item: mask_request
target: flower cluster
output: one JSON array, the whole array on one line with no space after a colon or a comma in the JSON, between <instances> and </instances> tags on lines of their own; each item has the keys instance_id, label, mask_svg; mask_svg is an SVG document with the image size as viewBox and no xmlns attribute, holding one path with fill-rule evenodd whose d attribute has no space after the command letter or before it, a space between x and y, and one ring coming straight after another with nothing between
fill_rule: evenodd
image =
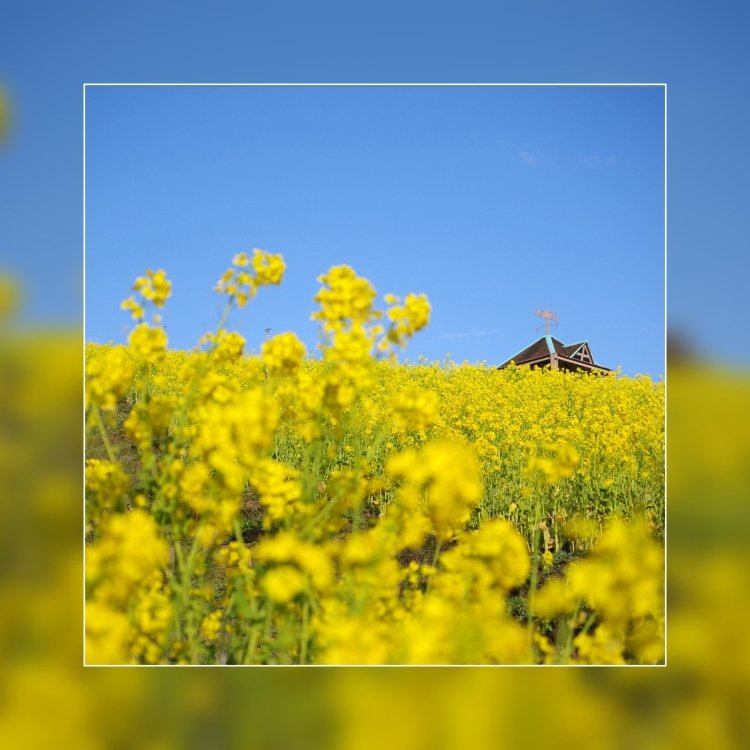
<instances>
[{"instance_id":1,"label":"flower cluster","mask_svg":"<svg viewBox=\"0 0 750 750\"><path fill-rule=\"evenodd\" d=\"M86 583L89 594L86 611L87 657L92 663L158 663L163 659L171 613L170 596L163 583L162 571L169 561L167 543L159 535L154 519L142 510L134 510L126 514L114 514L100 528L96 541L88 546L86 554Z\"/></svg>"},{"instance_id":2,"label":"flower cluster","mask_svg":"<svg viewBox=\"0 0 750 750\"><path fill-rule=\"evenodd\" d=\"M275 404L259 389L233 395L225 404L210 399L198 405L193 412L194 432L190 453L216 473L222 484L233 492L240 492L248 478L247 467L253 464L257 456L262 454L270 447L278 420L278 411Z\"/></svg>"},{"instance_id":3,"label":"flower cluster","mask_svg":"<svg viewBox=\"0 0 750 750\"><path fill-rule=\"evenodd\" d=\"M18 306L20 294L17 282L7 274L0 272L0 323L4 323L16 310Z\"/></svg>"},{"instance_id":4,"label":"flower cluster","mask_svg":"<svg viewBox=\"0 0 750 750\"><path fill-rule=\"evenodd\" d=\"M447 540L462 530L469 520L471 510L482 498L482 486L479 480L478 465L473 453L466 447L458 444L436 442L428 444L421 453L409 450L388 460L387 470L392 477L406 480L396 493L396 504L405 525L404 540L407 546L417 546L422 543L425 534L434 533L440 540Z\"/></svg>"},{"instance_id":5,"label":"flower cluster","mask_svg":"<svg viewBox=\"0 0 750 750\"><path fill-rule=\"evenodd\" d=\"M264 518L264 526L268 528L287 517L295 511L304 513L305 506L300 503L302 495L302 487L298 480L299 472L292 467L286 466L271 459L260 459L252 469L251 482L259 494L259 499L266 511Z\"/></svg>"},{"instance_id":6,"label":"flower cluster","mask_svg":"<svg viewBox=\"0 0 750 750\"><path fill-rule=\"evenodd\" d=\"M203 344L209 344L214 360L218 363L230 363L235 362L242 357L246 341L242 335L237 332L229 332L221 328L218 333L208 332L198 341Z\"/></svg>"},{"instance_id":7,"label":"flower cluster","mask_svg":"<svg viewBox=\"0 0 750 750\"><path fill-rule=\"evenodd\" d=\"M136 357L148 363L156 363L162 361L164 358L168 342L165 331L160 327L153 327L146 323L140 323L130 334L128 340L128 344Z\"/></svg>"},{"instance_id":8,"label":"flower cluster","mask_svg":"<svg viewBox=\"0 0 750 750\"><path fill-rule=\"evenodd\" d=\"M120 398L124 395L132 380L135 370L133 363L123 348L119 347L111 347L102 352L100 356L93 358L87 358L86 365L87 384L86 389L86 407L95 406L106 412L113 412Z\"/></svg>"},{"instance_id":9,"label":"flower cluster","mask_svg":"<svg viewBox=\"0 0 750 750\"><path fill-rule=\"evenodd\" d=\"M664 658L664 562L663 549L652 541L644 524L628 524L616 518L610 523L595 552L589 558L571 564L566 582L555 578L541 589L535 601L535 614L550 619L568 619L568 629L574 629L578 617L588 625L580 630L572 641L581 663L595 664L599 663L624 664L633 659L639 663L658 663Z\"/></svg>"},{"instance_id":10,"label":"flower cluster","mask_svg":"<svg viewBox=\"0 0 750 750\"><path fill-rule=\"evenodd\" d=\"M439 403L437 394L431 391L421 390L411 387L397 392L390 398L390 405L392 409L392 423L394 430L399 432L414 431L424 433L437 422Z\"/></svg>"},{"instance_id":11,"label":"flower cluster","mask_svg":"<svg viewBox=\"0 0 750 750\"><path fill-rule=\"evenodd\" d=\"M134 320L139 321L145 317L145 303L149 302L161 310L171 294L172 286L163 269L155 271L148 269L145 275L136 279L132 288L141 298L140 302L133 296L129 297L121 302L121 309L128 311Z\"/></svg>"},{"instance_id":12,"label":"flower cluster","mask_svg":"<svg viewBox=\"0 0 750 750\"><path fill-rule=\"evenodd\" d=\"M401 306L399 298L394 295L390 294L385 296L385 301L391 306L387 314L391 324L387 336L387 341L402 347L408 339L427 325L430 319L431 307L426 295L407 294Z\"/></svg>"},{"instance_id":13,"label":"flower cluster","mask_svg":"<svg viewBox=\"0 0 750 750\"><path fill-rule=\"evenodd\" d=\"M564 443L546 447L547 452L552 456L533 456L528 460L526 474L533 477L537 472L542 476L543 481L553 484L563 478L572 476L579 461L579 454L574 446Z\"/></svg>"},{"instance_id":14,"label":"flower cluster","mask_svg":"<svg viewBox=\"0 0 750 750\"><path fill-rule=\"evenodd\" d=\"M285 332L274 337L262 344L262 359L272 374L283 375L292 375L297 372L306 354L306 347L293 332Z\"/></svg>"},{"instance_id":15,"label":"flower cluster","mask_svg":"<svg viewBox=\"0 0 750 750\"><path fill-rule=\"evenodd\" d=\"M358 276L349 265L334 266L325 274L318 277L318 282L324 285L314 298L322 309L312 314L311 319L321 321L325 332L336 332L363 326L375 317L379 317L373 307L376 296L376 292L369 280Z\"/></svg>"},{"instance_id":16,"label":"flower cluster","mask_svg":"<svg viewBox=\"0 0 750 750\"><path fill-rule=\"evenodd\" d=\"M232 267L228 268L219 280L215 288L218 292L227 294L231 300L235 302L239 308L243 308L249 300L255 297L259 288L268 285L279 285L282 281L286 266L282 256L277 254L271 254L256 248L250 258L244 251L235 255L232 262Z\"/></svg>"},{"instance_id":17,"label":"flower cluster","mask_svg":"<svg viewBox=\"0 0 750 750\"><path fill-rule=\"evenodd\" d=\"M130 481L119 463L100 459L91 458L86 461L85 482L86 489L92 498L90 509L90 520L93 524L102 519L107 511L123 509L130 485Z\"/></svg>"}]
</instances>

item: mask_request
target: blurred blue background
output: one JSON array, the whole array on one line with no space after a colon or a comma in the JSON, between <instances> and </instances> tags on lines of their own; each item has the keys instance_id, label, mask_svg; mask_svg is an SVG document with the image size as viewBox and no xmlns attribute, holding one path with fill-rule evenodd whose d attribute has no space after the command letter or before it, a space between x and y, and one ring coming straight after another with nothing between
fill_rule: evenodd
<instances>
[{"instance_id":1,"label":"blurred blue background","mask_svg":"<svg viewBox=\"0 0 750 750\"><path fill-rule=\"evenodd\" d=\"M566 3L343 3L191 3L175 7L139 2L117 5L41 2L6 5L0 26L1 74L11 100L13 117L10 139L2 155L0 246L3 266L24 277L30 304L25 315L36 320L79 322L82 308L82 84L87 81L336 81L667 82L669 109L669 314L671 326L710 355L737 362L747 362L747 353L736 343L743 330L744 274L748 216L741 195L750 156L743 147L750 104L743 92L747 6L740 3L633 2L576 0ZM520 151L535 148L531 143L517 146ZM122 275L113 262L112 275Z\"/></svg>"},{"instance_id":2,"label":"blurred blue background","mask_svg":"<svg viewBox=\"0 0 750 750\"><path fill-rule=\"evenodd\" d=\"M498 746L555 741L559 747L747 747L750 647L746 626L750 605L746 587L750 397L747 349L743 348L747 225L746 197L748 108L746 89L748 8L741 2L625 1L409 3L382 2L365 6L323 0L317 3L106 4L34 2L5 4L0 12L0 85L10 105L8 133L0 149L0 268L11 272L25 290L21 337L0 341L0 440L0 519L3 691L7 699L0 713L1 746L146 747L362 747L403 744L413 748ZM669 609L667 670L518 670L514 671L373 672L240 672L112 670L82 671L81 477L82 143L83 89L85 81L651 81L668 83L668 311L671 341L683 341L668 372L668 563ZM113 278L126 270L113 263Z\"/></svg>"}]
</instances>

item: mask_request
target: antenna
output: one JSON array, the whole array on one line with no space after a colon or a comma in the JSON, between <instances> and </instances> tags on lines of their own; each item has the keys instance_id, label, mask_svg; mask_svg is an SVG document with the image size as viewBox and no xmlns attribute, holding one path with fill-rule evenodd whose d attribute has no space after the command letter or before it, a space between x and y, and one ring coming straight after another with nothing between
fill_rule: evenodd
<instances>
[{"instance_id":1,"label":"antenna","mask_svg":"<svg viewBox=\"0 0 750 750\"><path fill-rule=\"evenodd\" d=\"M549 325L559 325L559 319L557 315L549 310L546 309L544 310L537 309L535 313L536 315L545 319L545 322L543 326L539 326L536 330L538 330L543 327L545 328L545 335L549 335Z\"/></svg>"}]
</instances>

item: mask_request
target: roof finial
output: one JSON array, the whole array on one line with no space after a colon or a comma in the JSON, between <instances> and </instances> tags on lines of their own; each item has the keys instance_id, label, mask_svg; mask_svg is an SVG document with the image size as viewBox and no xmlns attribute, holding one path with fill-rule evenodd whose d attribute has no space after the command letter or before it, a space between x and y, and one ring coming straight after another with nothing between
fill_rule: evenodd
<instances>
[{"instance_id":1,"label":"roof finial","mask_svg":"<svg viewBox=\"0 0 750 750\"><path fill-rule=\"evenodd\" d=\"M535 314L545 319L544 326L537 327L537 331L538 330L543 327L545 328L545 335L549 335L549 325L559 325L559 319L557 315L549 310L546 309L544 310L537 309Z\"/></svg>"}]
</instances>

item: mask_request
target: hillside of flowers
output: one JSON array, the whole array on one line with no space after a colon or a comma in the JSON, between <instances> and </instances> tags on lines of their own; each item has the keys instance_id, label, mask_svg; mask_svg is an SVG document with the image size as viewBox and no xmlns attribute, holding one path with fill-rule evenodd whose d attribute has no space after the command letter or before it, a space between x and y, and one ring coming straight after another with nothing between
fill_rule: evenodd
<instances>
[{"instance_id":1,"label":"hillside of flowers","mask_svg":"<svg viewBox=\"0 0 750 750\"><path fill-rule=\"evenodd\" d=\"M311 306L321 331L321 351L310 352L292 331L263 341L259 356L246 355L246 339L231 328L232 312L284 279L283 257L257 250L238 254L215 287L226 303L217 329L198 336L194 351L170 351L161 316L172 290L165 271L147 271L121 306L134 320L127 346L86 345L86 663L96 664L660 664L664 658L664 385L648 378L570 373L437 362L401 363L398 358L408 341L429 323L431 308L425 295L378 296L371 283L346 265L329 269Z\"/></svg>"}]
</instances>

